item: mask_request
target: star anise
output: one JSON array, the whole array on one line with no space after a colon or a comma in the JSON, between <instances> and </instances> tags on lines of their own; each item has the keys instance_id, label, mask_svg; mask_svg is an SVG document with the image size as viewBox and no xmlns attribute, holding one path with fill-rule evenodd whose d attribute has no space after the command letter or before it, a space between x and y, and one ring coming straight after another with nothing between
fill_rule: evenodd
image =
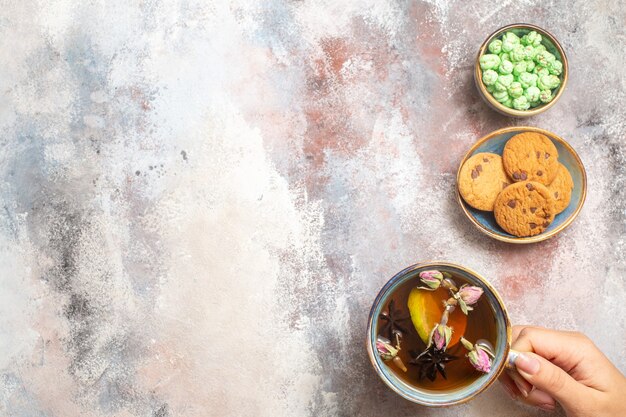
<instances>
[{"instance_id":1,"label":"star anise","mask_svg":"<svg viewBox=\"0 0 626 417\"><path fill-rule=\"evenodd\" d=\"M387 311L383 311L379 316L380 319L386 322L381 329L381 333L386 335L387 338L393 341L396 334L402 335L404 333L408 333L409 328L404 323L410 320L410 315L408 314L403 315L401 310L394 310L395 301L391 300L387 307Z\"/></svg>"},{"instance_id":2,"label":"star anise","mask_svg":"<svg viewBox=\"0 0 626 417\"><path fill-rule=\"evenodd\" d=\"M438 372L445 379L447 379L445 368L446 363L458 359L458 357L450 354L443 350L436 349L434 345L432 345L421 353L414 351L408 351L412 359L408 363L419 367L419 379L422 380L427 377L431 382L435 380Z\"/></svg>"}]
</instances>

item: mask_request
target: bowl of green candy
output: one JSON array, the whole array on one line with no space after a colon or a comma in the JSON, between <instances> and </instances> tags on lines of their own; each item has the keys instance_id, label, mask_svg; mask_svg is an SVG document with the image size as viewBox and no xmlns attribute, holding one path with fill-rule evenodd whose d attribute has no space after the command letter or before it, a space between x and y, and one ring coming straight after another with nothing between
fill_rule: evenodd
<instances>
[{"instance_id":1,"label":"bowl of green candy","mask_svg":"<svg viewBox=\"0 0 626 417\"><path fill-rule=\"evenodd\" d=\"M474 75L476 85L482 97L492 108L503 114L516 117L529 117L545 111L557 102L566 86L568 75L568 64L566 56L561 46L554 36L542 28L529 24L512 24L499 29L493 33L484 41L479 50L476 61Z\"/></svg>"}]
</instances>

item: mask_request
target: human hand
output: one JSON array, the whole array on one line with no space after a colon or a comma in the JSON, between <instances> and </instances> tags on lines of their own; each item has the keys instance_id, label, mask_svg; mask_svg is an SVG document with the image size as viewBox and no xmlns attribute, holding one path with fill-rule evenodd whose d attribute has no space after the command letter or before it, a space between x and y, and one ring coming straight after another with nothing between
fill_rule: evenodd
<instances>
[{"instance_id":1,"label":"human hand","mask_svg":"<svg viewBox=\"0 0 626 417\"><path fill-rule=\"evenodd\" d=\"M593 343L589 338L581 333L550 330L538 327L522 326L513 326L512 349L522 353L515 360L517 372L506 372L499 378L505 389L514 399L518 399L546 410L554 410L557 402L562 406L568 417L609 417L626 416L626 378Z\"/></svg>"}]
</instances>

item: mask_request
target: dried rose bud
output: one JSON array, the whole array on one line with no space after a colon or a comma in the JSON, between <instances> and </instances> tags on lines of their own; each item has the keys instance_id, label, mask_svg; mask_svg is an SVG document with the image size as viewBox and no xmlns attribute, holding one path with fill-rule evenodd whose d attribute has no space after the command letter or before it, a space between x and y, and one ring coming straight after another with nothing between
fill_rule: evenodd
<instances>
[{"instance_id":1,"label":"dried rose bud","mask_svg":"<svg viewBox=\"0 0 626 417\"><path fill-rule=\"evenodd\" d=\"M449 343L452 335L452 329L447 326L442 324L438 324L433 330L431 339L435 346L439 350L445 350Z\"/></svg>"},{"instance_id":2,"label":"dried rose bud","mask_svg":"<svg viewBox=\"0 0 626 417\"><path fill-rule=\"evenodd\" d=\"M384 361L391 361L399 368L403 371L408 372L406 367L398 355L399 350L390 344L392 343L387 339L379 335L376 342L376 348L379 354Z\"/></svg>"},{"instance_id":3,"label":"dried rose bud","mask_svg":"<svg viewBox=\"0 0 626 417\"><path fill-rule=\"evenodd\" d=\"M382 337L378 337L376 344L377 351L383 360L387 361L393 359L398 353L398 349L392 346L388 339Z\"/></svg>"},{"instance_id":4,"label":"dried rose bud","mask_svg":"<svg viewBox=\"0 0 626 417\"><path fill-rule=\"evenodd\" d=\"M447 278L447 277L443 279L441 285L445 288L449 289L453 291L457 291L458 290L455 282L451 278Z\"/></svg>"},{"instance_id":5,"label":"dried rose bud","mask_svg":"<svg viewBox=\"0 0 626 417\"><path fill-rule=\"evenodd\" d=\"M460 340L463 345L468 351L472 351L474 349L474 345L466 339L463 337L462 336Z\"/></svg>"},{"instance_id":6,"label":"dried rose bud","mask_svg":"<svg viewBox=\"0 0 626 417\"><path fill-rule=\"evenodd\" d=\"M490 372L492 363L491 364L491 359L489 356L480 346L474 345L474 350L470 351L467 356L471 364L479 371L486 373Z\"/></svg>"},{"instance_id":7,"label":"dried rose bud","mask_svg":"<svg viewBox=\"0 0 626 417\"><path fill-rule=\"evenodd\" d=\"M464 286L459 290L458 294L460 298L464 301L466 305L472 305L476 303L479 299L483 293L482 288L475 286Z\"/></svg>"},{"instance_id":8,"label":"dried rose bud","mask_svg":"<svg viewBox=\"0 0 626 417\"><path fill-rule=\"evenodd\" d=\"M488 340L482 339L478 339L475 343L475 344L487 353L491 358L495 358L495 350L493 346Z\"/></svg>"},{"instance_id":9,"label":"dried rose bud","mask_svg":"<svg viewBox=\"0 0 626 417\"><path fill-rule=\"evenodd\" d=\"M434 270L430 270L428 271L423 271L419 273L420 280L425 284L431 289L438 289L443 279L443 275L440 271Z\"/></svg>"},{"instance_id":10,"label":"dried rose bud","mask_svg":"<svg viewBox=\"0 0 626 417\"><path fill-rule=\"evenodd\" d=\"M444 277L443 273L437 270L429 270L427 271L423 271L419 273L419 277L422 278L427 278L425 277L431 278L435 278L441 281Z\"/></svg>"},{"instance_id":11,"label":"dried rose bud","mask_svg":"<svg viewBox=\"0 0 626 417\"><path fill-rule=\"evenodd\" d=\"M473 310L473 308L469 306L459 297L458 298L458 302L460 307L462 311L465 315L468 315L469 311ZM457 295L458 297L458 292Z\"/></svg>"},{"instance_id":12,"label":"dried rose bud","mask_svg":"<svg viewBox=\"0 0 626 417\"><path fill-rule=\"evenodd\" d=\"M392 361L396 366L404 372L407 372L408 370L402 361L399 356L395 356Z\"/></svg>"}]
</instances>

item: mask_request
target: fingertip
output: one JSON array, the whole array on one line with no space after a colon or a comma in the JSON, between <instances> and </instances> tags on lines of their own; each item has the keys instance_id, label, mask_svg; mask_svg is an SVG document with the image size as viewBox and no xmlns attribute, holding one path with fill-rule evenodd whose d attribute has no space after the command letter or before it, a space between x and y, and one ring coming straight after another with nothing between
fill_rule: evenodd
<instances>
[{"instance_id":1,"label":"fingertip","mask_svg":"<svg viewBox=\"0 0 626 417\"><path fill-rule=\"evenodd\" d=\"M506 374L514 385L519 393L519 397L523 398L527 397L533 388L532 384L525 380L517 371L513 370L506 370Z\"/></svg>"},{"instance_id":2,"label":"fingertip","mask_svg":"<svg viewBox=\"0 0 626 417\"><path fill-rule=\"evenodd\" d=\"M522 382L515 379L514 378L514 382L517 388L520 392L524 398L528 397L529 393L530 393L530 389L526 387L526 385Z\"/></svg>"},{"instance_id":3,"label":"fingertip","mask_svg":"<svg viewBox=\"0 0 626 417\"><path fill-rule=\"evenodd\" d=\"M525 400L525 402L531 405L536 406L544 410L553 411L556 407L556 402L552 396L545 392L537 389L534 389Z\"/></svg>"},{"instance_id":4,"label":"fingertip","mask_svg":"<svg viewBox=\"0 0 626 417\"><path fill-rule=\"evenodd\" d=\"M555 409L555 405L551 404L540 404L542 405L538 405L538 407L546 411L553 412Z\"/></svg>"},{"instance_id":5,"label":"fingertip","mask_svg":"<svg viewBox=\"0 0 626 417\"><path fill-rule=\"evenodd\" d=\"M585 397L587 387L574 380L566 371L544 358L534 353L525 352L517 357L515 364L521 379L526 381L536 388L532 391L542 391L552 398L552 402L536 401L534 405L540 406L544 409L554 409L551 406L555 400L565 407L576 407Z\"/></svg>"},{"instance_id":6,"label":"fingertip","mask_svg":"<svg viewBox=\"0 0 626 417\"><path fill-rule=\"evenodd\" d=\"M504 372L498 379L504 391L514 400L518 400L521 394L517 388L517 387L511 378Z\"/></svg>"},{"instance_id":7,"label":"fingertip","mask_svg":"<svg viewBox=\"0 0 626 417\"><path fill-rule=\"evenodd\" d=\"M517 400L519 397L515 389L511 386L504 384L502 384L503 389L512 400Z\"/></svg>"},{"instance_id":8,"label":"fingertip","mask_svg":"<svg viewBox=\"0 0 626 417\"><path fill-rule=\"evenodd\" d=\"M534 375L538 373L541 367L540 363L535 356L527 353L520 353L515 360L515 365L518 371L523 374Z\"/></svg>"},{"instance_id":9,"label":"fingertip","mask_svg":"<svg viewBox=\"0 0 626 417\"><path fill-rule=\"evenodd\" d=\"M543 391L537 389L533 389L527 397L523 397L517 398L521 401L526 404L542 409L542 410L551 412L555 410L557 405L556 400L547 393Z\"/></svg>"}]
</instances>

